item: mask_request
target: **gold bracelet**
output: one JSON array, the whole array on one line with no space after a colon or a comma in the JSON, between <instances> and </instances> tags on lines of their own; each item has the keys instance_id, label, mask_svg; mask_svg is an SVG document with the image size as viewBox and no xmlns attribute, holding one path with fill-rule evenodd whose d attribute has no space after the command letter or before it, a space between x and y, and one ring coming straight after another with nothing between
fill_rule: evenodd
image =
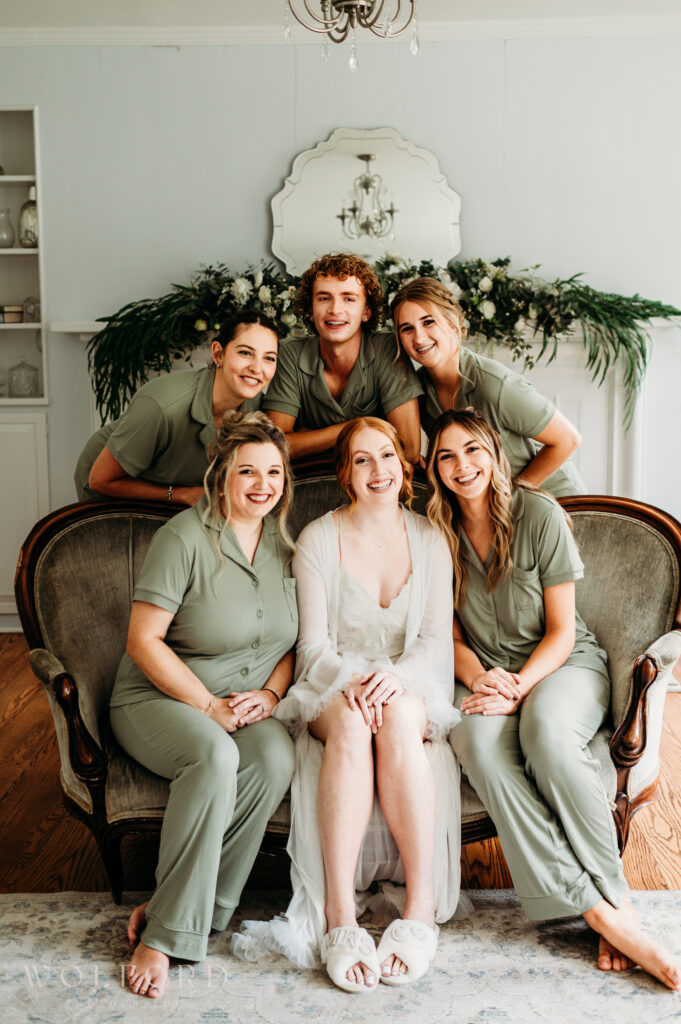
<instances>
[{"instance_id":1,"label":"gold bracelet","mask_svg":"<svg viewBox=\"0 0 681 1024\"><path fill-rule=\"evenodd\" d=\"M271 693L276 697L277 703L279 703L282 699L280 695L275 691L271 688L265 686L260 689L267 691Z\"/></svg>"},{"instance_id":2,"label":"gold bracelet","mask_svg":"<svg viewBox=\"0 0 681 1024\"><path fill-rule=\"evenodd\" d=\"M207 709L206 708L205 714L209 716L210 717L213 708L217 702L217 698L213 697L210 702Z\"/></svg>"},{"instance_id":3,"label":"gold bracelet","mask_svg":"<svg viewBox=\"0 0 681 1024\"><path fill-rule=\"evenodd\" d=\"M173 486L171 483L168 488L166 499L168 503L172 503Z\"/></svg>"}]
</instances>

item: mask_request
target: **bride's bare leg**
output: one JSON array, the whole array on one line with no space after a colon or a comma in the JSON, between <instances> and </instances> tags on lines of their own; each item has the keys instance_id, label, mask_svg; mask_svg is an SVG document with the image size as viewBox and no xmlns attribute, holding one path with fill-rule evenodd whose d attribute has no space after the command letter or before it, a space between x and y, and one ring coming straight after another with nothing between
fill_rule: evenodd
<instances>
[{"instance_id":1,"label":"bride's bare leg","mask_svg":"<svg viewBox=\"0 0 681 1024\"><path fill-rule=\"evenodd\" d=\"M398 848L405 873L406 889L405 918L419 921L432 928L434 924L433 842L434 826L434 794L432 773L422 744L427 722L423 701L413 695L403 694L394 703L383 708L383 724L375 735L377 788L383 813ZM398 957L390 956L381 966L384 975L406 973L407 967Z\"/></svg>"},{"instance_id":2,"label":"bride's bare leg","mask_svg":"<svg viewBox=\"0 0 681 1024\"><path fill-rule=\"evenodd\" d=\"M372 808L374 780L371 730L366 724L359 709L351 710L344 696L338 696L309 727L312 735L324 742L325 748L319 780L317 810L326 881L326 899L325 912L328 930L343 926L356 926L354 883L357 860ZM349 968L346 977L357 985L373 986L379 981L361 961Z\"/></svg>"},{"instance_id":3,"label":"bride's bare leg","mask_svg":"<svg viewBox=\"0 0 681 1024\"><path fill-rule=\"evenodd\" d=\"M635 912L628 897L620 908L615 908L605 900L601 900L596 906L583 915L588 924L611 945L616 955L629 959L673 990L681 990L681 971L666 949L642 931ZM599 949L599 967L601 954Z\"/></svg>"}]
</instances>

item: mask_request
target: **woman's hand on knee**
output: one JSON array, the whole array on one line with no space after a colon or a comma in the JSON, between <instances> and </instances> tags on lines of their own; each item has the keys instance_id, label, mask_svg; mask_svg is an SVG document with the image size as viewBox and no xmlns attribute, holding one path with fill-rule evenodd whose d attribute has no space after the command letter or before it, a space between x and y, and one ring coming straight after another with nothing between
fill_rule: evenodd
<instances>
[{"instance_id":1,"label":"woman's hand on knee","mask_svg":"<svg viewBox=\"0 0 681 1024\"><path fill-rule=\"evenodd\" d=\"M389 671L378 670L363 677L362 685L368 706L378 706L391 703L404 692L404 688L395 674Z\"/></svg>"},{"instance_id":2,"label":"woman's hand on knee","mask_svg":"<svg viewBox=\"0 0 681 1024\"><path fill-rule=\"evenodd\" d=\"M506 697L497 692L484 694L474 693L467 696L461 701L461 711L466 715L480 714L484 716L503 715L513 715L521 704L521 699L514 700Z\"/></svg>"},{"instance_id":3,"label":"woman's hand on knee","mask_svg":"<svg viewBox=\"0 0 681 1024\"><path fill-rule=\"evenodd\" d=\"M206 713L220 726L226 731L230 733L236 732L240 726L239 717L239 712L230 706L230 698L218 698Z\"/></svg>"},{"instance_id":4,"label":"woman's hand on knee","mask_svg":"<svg viewBox=\"0 0 681 1024\"><path fill-rule=\"evenodd\" d=\"M237 716L239 728L270 717L272 711L279 701L271 690L260 689L232 694L228 699L229 706Z\"/></svg>"},{"instance_id":5,"label":"woman's hand on knee","mask_svg":"<svg viewBox=\"0 0 681 1024\"><path fill-rule=\"evenodd\" d=\"M490 669L477 672L470 685L472 694L489 695L497 694L510 700L517 701L521 695L519 678L515 673L511 673L499 666L496 666Z\"/></svg>"},{"instance_id":6,"label":"woman's hand on knee","mask_svg":"<svg viewBox=\"0 0 681 1024\"><path fill-rule=\"evenodd\" d=\"M358 674L354 674L351 680L348 684L343 692L352 711L359 711L362 715L366 724L370 727L374 735L382 722L382 714L379 721L376 711L377 705L370 705L367 701L363 681L364 677Z\"/></svg>"}]
</instances>

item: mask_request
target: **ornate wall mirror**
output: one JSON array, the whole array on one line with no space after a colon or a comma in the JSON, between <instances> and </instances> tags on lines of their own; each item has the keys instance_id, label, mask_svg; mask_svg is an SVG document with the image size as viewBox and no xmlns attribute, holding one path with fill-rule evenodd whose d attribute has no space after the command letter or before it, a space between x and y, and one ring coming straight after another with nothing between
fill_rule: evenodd
<instances>
[{"instance_id":1,"label":"ornate wall mirror","mask_svg":"<svg viewBox=\"0 0 681 1024\"><path fill-rule=\"evenodd\" d=\"M371 261L391 250L413 260L430 259L443 266L459 253L461 247L459 226L461 199L449 186L434 154L404 139L392 128L362 130L341 128L333 131L328 140L297 156L282 189L272 199L273 225L272 250L290 273L301 274L316 257L330 251L350 250Z\"/></svg>"}]
</instances>

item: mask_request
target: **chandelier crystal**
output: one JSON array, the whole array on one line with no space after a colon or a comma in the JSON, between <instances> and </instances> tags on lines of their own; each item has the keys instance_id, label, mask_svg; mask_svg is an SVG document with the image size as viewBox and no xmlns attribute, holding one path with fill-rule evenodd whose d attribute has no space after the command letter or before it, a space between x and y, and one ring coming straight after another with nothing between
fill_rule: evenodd
<instances>
[{"instance_id":1,"label":"chandelier crystal","mask_svg":"<svg viewBox=\"0 0 681 1024\"><path fill-rule=\"evenodd\" d=\"M336 215L341 222L344 235L353 240L366 236L377 239L389 234L393 231L395 213L399 213L392 201L386 206L385 190L381 175L371 173L371 161L376 159L375 154L359 154L357 158L365 163L365 171L355 178L349 208L343 207L340 214Z\"/></svg>"},{"instance_id":2,"label":"chandelier crystal","mask_svg":"<svg viewBox=\"0 0 681 1024\"><path fill-rule=\"evenodd\" d=\"M420 48L416 15L416 0L285 0L284 35L287 40L291 37L290 12L299 24L310 31L323 35L323 61L328 60L328 41L341 44L350 34L351 40L351 53L349 63L351 70L356 71L358 66L356 51L356 28L367 29L376 36L387 39L401 34L409 25L413 24L410 48L412 55L418 55Z\"/></svg>"}]
</instances>

